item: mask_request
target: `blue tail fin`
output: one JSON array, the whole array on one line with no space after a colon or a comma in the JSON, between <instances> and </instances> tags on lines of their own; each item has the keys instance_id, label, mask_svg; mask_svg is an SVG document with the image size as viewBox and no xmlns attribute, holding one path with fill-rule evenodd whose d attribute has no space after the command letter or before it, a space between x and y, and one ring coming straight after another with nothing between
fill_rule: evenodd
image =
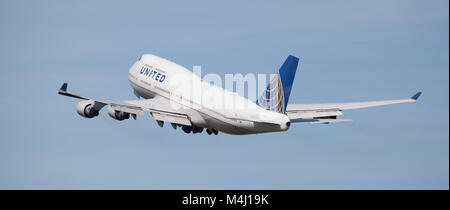
<instances>
[{"instance_id":1,"label":"blue tail fin","mask_svg":"<svg viewBox=\"0 0 450 210\"><path fill-rule=\"evenodd\" d=\"M277 74L268 85L257 101L256 103L263 108L281 113L285 113L286 107L288 103L289 97L293 83L299 60L298 58L291 55L290 54L281 67Z\"/></svg>"}]
</instances>

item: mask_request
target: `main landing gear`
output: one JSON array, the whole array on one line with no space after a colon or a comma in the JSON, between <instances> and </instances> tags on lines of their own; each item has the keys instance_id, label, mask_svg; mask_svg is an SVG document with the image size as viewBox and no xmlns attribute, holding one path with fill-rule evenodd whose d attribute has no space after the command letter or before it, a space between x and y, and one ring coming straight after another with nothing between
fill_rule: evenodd
<instances>
[{"instance_id":1,"label":"main landing gear","mask_svg":"<svg viewBox=\"0 0 450 210\"><path fill-rule=\"evenodd\" d=\"M195 134L198 133L202 133L204 129L208 135L213 135L211 134L218 135L219 131L213 128L206 128L195 126L196 125L192 126L182 125L174 123L171 123L171 125L176 131L177 127L181 127L182 130L186 133L191 133L191 132ZM163 127L164 123L165 122L161 121L157 120L157 124L161 127Z\"/></svg>"},{"instance_id":2,"label":"main landing gear","mask_svg":"<svg viewBox=\"0 0 450 210\"><path fill-rule=\"evenodd\" d=\"M202 133L204 129L205 128L194 126L187 126L183 125L182 127L181 125L182 130L186 133L190 133L192 132L194 134L198 133ZM217 136L218 132L216 129L211 129L207 128L206 131L208 135L210 135L214 133L215 136L216 134Z\"/></svg>"}]
</instances>

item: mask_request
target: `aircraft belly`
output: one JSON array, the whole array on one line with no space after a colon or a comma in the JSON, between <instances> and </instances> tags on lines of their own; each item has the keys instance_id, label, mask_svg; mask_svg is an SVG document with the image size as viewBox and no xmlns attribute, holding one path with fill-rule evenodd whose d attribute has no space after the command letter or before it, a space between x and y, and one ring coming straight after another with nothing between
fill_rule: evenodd
<instances>
[{"instance_id":1,"label":"aircraft belly","mask_svg":"<svg viewBox=\"0 0 450 210\"><path fill-rule=\"evenodd\" d=\"M211 127L215 128L220 131L224 133L237 135L254 134L259 133L274 132L281 131L279 125L268 124L264 123L250 122L239 121L235 121L224 123L226 122L213 118L207 117L205 119Z\"/></svg>"}]
</instances>

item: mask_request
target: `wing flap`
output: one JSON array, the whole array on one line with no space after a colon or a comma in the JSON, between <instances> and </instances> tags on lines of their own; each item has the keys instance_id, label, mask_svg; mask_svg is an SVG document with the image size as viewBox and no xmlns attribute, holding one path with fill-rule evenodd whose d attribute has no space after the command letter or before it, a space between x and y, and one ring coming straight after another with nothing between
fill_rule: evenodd
<instances>
[{"instance_id":1,"label":"wing flap","mask_svg":"<svg viewBox=\"0 0 450 210\"><path fill-rule=\"evenodd\" d=\"M176 114L165 113L157 112L151 112L151 114L155 120L165 121L167 122L184 125L191 126L192 126L191 122L186 115Z\"/></svg>"},{"instance_id":2,"label":"wing flap","mask_svg":"<svg viewBox=\"0 0 450 210\"><path fill-rule=\"evenodd\" d=\"M113 108L115 110L124 112L133 114L137 114L141 115L144 114L144 110L143 112L142 108L131 106L127 106L116 104L110 104L111 108Z\"/></svg>"}]
</instances>

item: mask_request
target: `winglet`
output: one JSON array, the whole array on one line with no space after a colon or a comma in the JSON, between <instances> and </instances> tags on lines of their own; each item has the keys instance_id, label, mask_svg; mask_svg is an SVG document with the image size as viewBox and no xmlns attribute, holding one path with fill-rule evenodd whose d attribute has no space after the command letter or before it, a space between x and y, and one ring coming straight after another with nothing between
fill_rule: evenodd
<instances>
[{"instance_id":1,"label":"winglet","mask_svg":"<svg viewBox=\"0 0 450 210\"><path fill-rule=\"evenodd\" d=\"M418 91L420 92L417 92L416 94L411 97L411 99L416 100L419 98L422 93L423 92Z\"/></svg>"},{"instance_id":2,"label":"winglet","mask_svg":"<svg viewBox=\"0 0 450 210\"><path fill-rule=\"evenodd\" d=\"M67 90L68 83L67 85L67 83L63 83L63 84L59 90L59 92L66 92Z\"/></svg>"},{"instance_id":3,"label":"winglet","mask_svg":"<svg viewBox=\"0 0 450 210\"><path fill-rule=\"evenodd\" d=\"M67 88L68 84L67 83L63 83L63 84L60 89L59 88L58 94L67 96L76 98L81 99L88 100L90 99L81 96L70 93L67 92Z\"/></svg>"}]
</instances>

